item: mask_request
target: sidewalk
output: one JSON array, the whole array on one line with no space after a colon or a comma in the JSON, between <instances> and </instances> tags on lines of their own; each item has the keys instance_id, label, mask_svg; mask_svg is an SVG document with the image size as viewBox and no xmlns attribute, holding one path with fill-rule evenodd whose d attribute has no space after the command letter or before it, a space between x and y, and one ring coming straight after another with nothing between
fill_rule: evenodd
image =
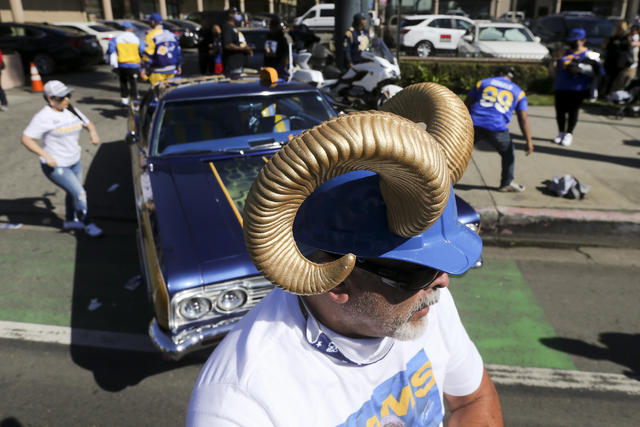
<instances>
[{"instance_id":1,"label":"sidewalk","mask_svg":"<svg viewBox=\"0 0 640 427\"><path fill-rule=\"evenodd\" d=\"M524 193L501 193L497 191L500 173L500 157L491 147L476 147L467 171L456 186L456 193L477 209L482 218L482 234L485 242L498 244L534 240L539 243L559 244L622 245L640 247L640 118L616 119L586 103L575 131L573 144L567 148L550 142L557 133L553 106L529 107L529 115L535 148L531 156L524 156L524 144L515 117L510 126L516 146L516 181L526 186ZM56 76L75 88L72 101L95 123L103 143L100 147L90 146L85 132L81 139L90 209L98 220L135 221L130 184L128 149L122 140L126 130L126 109L120 106L117 79L107 66L99 66L92 72L77 72ZM22 222L35 225L52 225L50 203L55 207L55 216L61 217L64 207L64 193L43 177L36 158L22 147L18 139L30 119L44 104L41 94L34 94L24 87L7 90L10 106L9 112L0 113L0 167L3 184L0 190L0 222ZM592 188L583 200L573 200L547 194L543 182L569 173ZM120 185L116 191L110 191L115 183Z\"/></svg>"},{"instance_id":2,"label":"sidewalk","mask_svg":"<svg viewBox=\"0 0 640 427\"><path fill-rule=\"evenodd\" d=\"M515 119L511 123L510 129L516 145L516 162L515 181L527 187L523 193L501 193L497 191L501 168L499 155L489 146L476 147L467 171L456 187L456 192L478 210L482 219L482 236L488 242L535 240L537 242L581 244L640 246L640 118L627 117L618 120L589 104L585 104L578 121L572 145L568 147L554 144L551 140L557 133L554 108L550 106L528 108L535 151L531 156L524 156L525 143ZM583 200L556 197L546 191L544 181L570 174L591 187Z\"/></svg>"}]
</instances>

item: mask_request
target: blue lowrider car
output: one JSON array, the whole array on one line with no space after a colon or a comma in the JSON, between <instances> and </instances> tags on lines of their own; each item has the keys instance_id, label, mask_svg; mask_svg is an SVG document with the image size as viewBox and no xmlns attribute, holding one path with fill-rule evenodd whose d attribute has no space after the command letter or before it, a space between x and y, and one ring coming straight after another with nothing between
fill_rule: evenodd
<instances>
[{"instance_id":1,"label":"blue lowrider car","mask_svg":"<svg viewBox=\"0 0 640 427\"><path fill-rule=\"evenodd\" d=\"M258 79L237 81L197 79L182 79L157 85L139 102L131 105L127 138L131 143L131 156L138 226L138 243L141 267L155 314L148 330L153 343L162 351L177 359L187 352L214 343L230 330L237 321L272 289L273 285L257 271L247 253L243 239L241 214L245 198L255 177L271 156L295 135L337 114L317 88L297 83L285 83L266 87ZM459 199L460 220L471 227L479 225L479 215L468 205Z\"/></svg>"}]
</instances>

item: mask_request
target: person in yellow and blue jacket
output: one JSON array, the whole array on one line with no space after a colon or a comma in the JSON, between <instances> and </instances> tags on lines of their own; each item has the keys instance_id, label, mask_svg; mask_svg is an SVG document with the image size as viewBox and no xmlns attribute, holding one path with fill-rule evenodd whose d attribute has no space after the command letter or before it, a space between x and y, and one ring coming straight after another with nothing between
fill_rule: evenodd
<instances>
[{"instance_id":1,"label":"person in yellow and blue jacket","mask_svg":"<svg viewBox=\"0 0 640 427\"><path fill-rule=\"evenodd\" d=\"M142 79L148 78L152 85L181 74L181 50L178 42L174 34L162 28L162 18L158 13L154 13L149 16L153 29L146 34L145 41L145 48L143 54L143 68L141 73Z\"/></svg>"},{"instance_id":2,"label":"person in yellow and blue jacket","mask_svg":"<svg viewBox=\"0 0 640 427\"><path fill-rule=\"evenodd\" d=\"M116 69L119 75L120 82L121 102L124 105L128 105L130 96L133 100L138 98L137 83L137 78L140 71L142 48L140 41L137 36L133 33L135 27L128 21L122 24L125 29L125 31L114 38L110 40L107 52L107 56L115 54L117 58Z\"/></svg>"}]
</instances>

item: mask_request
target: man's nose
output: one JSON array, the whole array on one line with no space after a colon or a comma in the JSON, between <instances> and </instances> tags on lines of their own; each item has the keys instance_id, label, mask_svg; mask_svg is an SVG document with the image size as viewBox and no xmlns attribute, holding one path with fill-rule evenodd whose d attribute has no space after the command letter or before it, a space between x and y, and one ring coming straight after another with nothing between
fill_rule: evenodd
<instances>
[{"instance_id":1,"label":"man's nose","mask_svg":"<svg viewBox=\"0 0 640 427\"><path fill-rule=\"evenodd\" d=\"M449 283L449 277L447 273L443 272L441 272L432 283L429 287L431 289L448 287Z\"/></svg>"}]
</instances>

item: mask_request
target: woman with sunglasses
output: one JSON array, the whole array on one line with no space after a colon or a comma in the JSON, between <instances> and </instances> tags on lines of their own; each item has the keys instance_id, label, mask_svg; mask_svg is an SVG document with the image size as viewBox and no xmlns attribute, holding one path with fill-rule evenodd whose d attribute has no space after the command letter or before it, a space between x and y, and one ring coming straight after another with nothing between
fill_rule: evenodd
<instances>
[{"instance_id":1,"label":"woman with sunglasses","mask_svg":"<svg viewBox=\"0 0 640 427\"><path fill-rule=\"evenodd\" d=\"M26 148L40 157L41 167L45 176L55 184L65 190L66 194L65 202L66 208L65 219L63 223L63 230L76 230L83 229L90 237L97 237L102 234L102 230L90 220L87 211L87 201L86 192L82 184L81 147L78 143L80 132L84 128L89 131L91 144L98 145L100 140L94 124L83 114L70 105L71 90L64 84L56 79L46 83L44 87L44 97L47 103L32 119L22 135L21 142ZM42 138L42 147L35 141Z\"/></svg>"}]
</instances>

